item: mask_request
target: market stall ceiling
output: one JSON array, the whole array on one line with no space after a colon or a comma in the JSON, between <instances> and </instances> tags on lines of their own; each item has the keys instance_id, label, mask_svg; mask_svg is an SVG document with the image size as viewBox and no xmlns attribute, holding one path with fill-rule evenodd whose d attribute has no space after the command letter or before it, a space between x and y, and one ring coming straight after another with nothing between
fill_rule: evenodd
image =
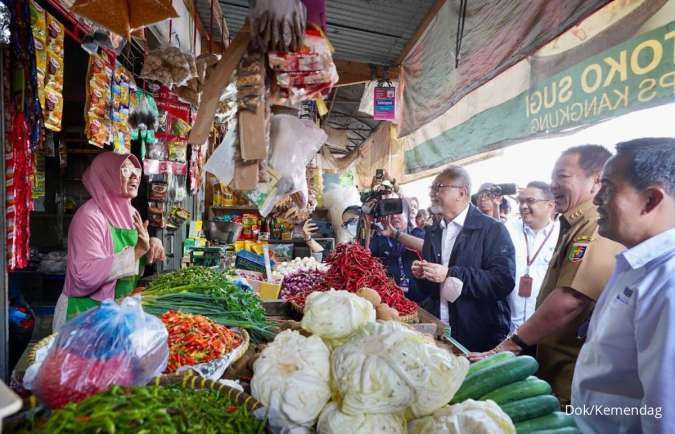
<instances>
[{"instance_id":1,"label":"market stall ceiling","mask_svg":"<svg viewBox=\"0 0 675 434\"><path fill-rule=\"evenodd\" d=\"M335 49L335 58L369 64L395 66L404 47L434 4L436 0L327 0L327 34ZM342 150L332 149L337 154L346 153L359 146L366 140L379 123L368 116L359 113L358 108L364 85L359 84L337 88L333 91L337 95L331 96L332 108L326 123L329 127L347 131L348 148ZM232 38L239 31L249 13L249 0L219 0Z\"/></svg>"},{"instance_id":2,"label":"market stall ceiling","mask_svg":"<svg viewBox=\"0 0 675 434\"><path fill-rule=\"evenodd\" d=\"M327 34L336 51L334 58L383 65L394 65L403 48L436 0L327 0ZM234 35L241 27L249 11L249 0L219 0L230 31Z\"/></svg>"}]
</instances>

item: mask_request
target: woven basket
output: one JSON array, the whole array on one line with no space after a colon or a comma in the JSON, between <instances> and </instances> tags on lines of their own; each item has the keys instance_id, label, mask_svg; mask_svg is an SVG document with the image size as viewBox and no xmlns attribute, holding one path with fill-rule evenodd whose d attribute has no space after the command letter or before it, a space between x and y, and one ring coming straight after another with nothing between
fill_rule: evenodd
<instances>
[{"instance_id":1,"label":"woven basket","mask_svg":"<svg viewBox=\"0 0 675 434\"><path fill-rule=\"evenodd\" d=\"M301 315L301 316L304 315L304 308L292 301L288 301L291 306L292 310Z\"/></svg>"},{"instance_id":2,"label":"woven basket","mask_svg":"<svg viewBox=\"0 0 675 434\"><path fill-rule=\"evenodd\" d=\"M186 374L179 374L163 375L155 378L150 384L158 385L162 386L177 385L183 388L198 389L205 389L217 391L224 394L236 404L241 406L245 406L249 411L254 411L264 405L251 396L244 392L239 391L221 383L205 379L188 371Z\"/></svg>"},{"instance_id":3,"label":"woven basket","mask_svg":"<svg viewBox=\"0 0 675 434\"><path fill-rule=\"evenodd\" d=\"M400 322L410 324L419 322L419 313L420 312L416 311L413 313L408 315L400 316L399 317Z\"/></svg>"}]
</instances>

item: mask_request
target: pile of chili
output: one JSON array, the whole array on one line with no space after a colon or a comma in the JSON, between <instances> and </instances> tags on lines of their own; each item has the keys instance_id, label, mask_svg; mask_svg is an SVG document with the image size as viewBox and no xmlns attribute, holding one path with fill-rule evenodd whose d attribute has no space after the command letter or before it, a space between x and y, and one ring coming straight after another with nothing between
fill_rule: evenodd
<instances>
[{"instance_id":1,"label":"pile of chili","mask_svg":"<svg viewBox=\"0 0 675 434\"><path fill-rule=\"evenodd\" d=\"M418 306L407 298L399 286L387 276L382 263L372 256L369 251L356 243L340 244L336 249L326 260L330 267L326 275L326 284L330 287L355 292L364 287L368 287L378 292L382 299L382 302L397 310L400 315L409 315L417 312Z\"/></svg>"},{"instance_id":2,"label":"pile of chili","mask_svg":"<svg viewBox=\"0 0 675 434\"><path fill-rule=\"evenodd\" d=\"M168 341L170 353L166 373L174 372L182 366L209 362L231 352L241 344L242 340L240 336L226 327L218 324L204 316L188 314L176 311L167 311L161 318L169 333Z\"/></svg>"}]
</instances>

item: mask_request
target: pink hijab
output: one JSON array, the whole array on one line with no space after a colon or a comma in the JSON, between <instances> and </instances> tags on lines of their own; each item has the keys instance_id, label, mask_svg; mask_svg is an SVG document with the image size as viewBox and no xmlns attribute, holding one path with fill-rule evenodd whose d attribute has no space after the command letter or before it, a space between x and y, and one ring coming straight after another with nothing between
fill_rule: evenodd
<instances>
[{"instance_id":1,"label":"pink hijab","mask_svg":"<svg viewBox=\"0 0 675 434\"><path fill-rule=\"evenodd\" d=\"M122 196L122 191L120 170L125 161L130 160L136 168L141 168L141 164L133 154L119 154L112 152L105 152L98 155L83 175L83 184L106 218L112 226L122 228L129 229L133 227L133 216L135 211L131 204L131 200Z\"/></svg>"},{"instance_id":2,"label":"pink hijab","mask_svg":"<svg viewBox=\"0 0 675 434\"><path fill-rule=\"evenodd\" d=\"M66 296L88 296L97 301L114 298L115 281L109 281L113 265L114 255L110 226L128 229L133 228L133 216L136 211L131 204L131 199L122 196L121 177L120 170L125 161L130 160L136 167L141 168L139 160L134 155L105 152L98 155L83 175L83 183L92 198L80 207L73 218L69 229L67 270L64 291Z\"/></svg>"}]
</instances>

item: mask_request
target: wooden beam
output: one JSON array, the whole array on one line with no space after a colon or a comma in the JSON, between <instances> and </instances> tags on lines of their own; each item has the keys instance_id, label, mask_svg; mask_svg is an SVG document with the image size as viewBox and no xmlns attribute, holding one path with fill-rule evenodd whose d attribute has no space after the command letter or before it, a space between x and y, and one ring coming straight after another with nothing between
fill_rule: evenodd
<instances>
[{"instance_id":1,"label":"wooden beam","mask_svg":"<svg viewBox=\"0 0 675 434\"><path fill-rule=\"evenodd\" d=\"M337 59L334 60L340 78L337 86L342 86L361 83L371 80L371 72L370 65L366 63ZM389 66L387 73L389 79L397 79L399 74L399 67L395 66ZM376 78L380 79L384 79L384 71L385 67L381 65L376 65Z\"/></svg>"},{"instance_id":2,"label":"wooden beam","mask_svg":"<svg viewBox=\"0 0 675 434\"><path fill-rule=\"evenodd\" d=\"M396 62L399 66L415 45L426 30L434 18L438 13L443 5L444 5L446 0L436 0L418 27L415 32L408 41L404 47Z\"/></svg>"}]
</instances>

